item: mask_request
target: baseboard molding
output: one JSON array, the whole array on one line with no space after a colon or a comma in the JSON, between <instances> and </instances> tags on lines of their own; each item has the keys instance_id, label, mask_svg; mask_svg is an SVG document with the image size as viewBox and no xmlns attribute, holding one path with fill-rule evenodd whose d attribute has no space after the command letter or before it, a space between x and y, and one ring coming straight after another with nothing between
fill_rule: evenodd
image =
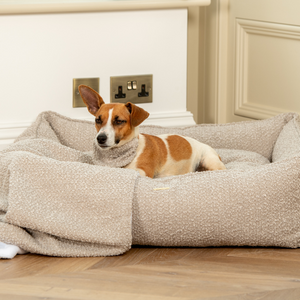
<instances>
[{"instance_id":1,"label":"baseboard molding","mask_svg":"<svg viewBox=\"0 0 300 300\"><path fill-rule=\"evenodd\" d=\"M193 113L186 111L181 112L174 112L152 113L151 115L142 125L155 125L167 127L182 127L194 125L196 124L193 118ZM23 123L19 123L15 122L17 123L12 123L0 124L0 151L6 147L14 141L16 137L17 137L26 129L31 125L31 122ZM90 117L88 118L77 118L83 120L94 121L94 118Z\"/></svg>"}]
</instances>

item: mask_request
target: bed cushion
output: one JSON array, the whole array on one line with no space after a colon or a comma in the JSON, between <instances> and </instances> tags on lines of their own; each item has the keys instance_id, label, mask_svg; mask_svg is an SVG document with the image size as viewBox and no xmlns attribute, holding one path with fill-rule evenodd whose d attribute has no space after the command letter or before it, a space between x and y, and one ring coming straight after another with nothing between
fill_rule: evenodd
<instances>
[{"instance_id":1,"label":"bed cushion","mask_svg":"<svg viewBox=\"0 0 300 300\"><path fill-rule=\"evenodd\" d=\"M291 157L299 155L300 151L300 129L299 131L300 125L300 117L296 116L290 120L283 128L279 135L279 136L276 141L275 144L272 155L272 161L275 162L283 160L290 159Z\"/></svg>"},{"instance_id":2,"label":"bed cushion","mask_svg":"<svg viewBox=\"0 0 300 300\"><path fill-rule=\"evenodd\" d=\"M141 126L141 132L152 134L174 133L193 137L216 148L227 168L223 171L204 172L154 179L142 177L135 171L93 165L92 144L96 132L92 122L71 119L52 112L43 112L37 119L11 146L0 152L0 241L17 246L28 252L59 256L89 256L118 255L128 250L132 244L163 246L189 246L193 247L216 246L262 246L299 247L300 223L300 159L299 116L293 113L283 114L267 120L242 122L222 125L198 125L185 128L165 128L157 126Z\"/></svg>"},{"instance_id":3,"label":"bed cushion","mask_svg":"<svg viewBox=\"0 0 300 300\"><path fill-rule=\"evenodd\" d=\"M155 180L144 178L139 180L133 204L133 244L163 246L190 246L195 247L218 246L262 246L299 247L300 237L300 156L285 161L264 165L246 171L242 170L235 170L195 173Z\"/></svg>"}]
</instances>

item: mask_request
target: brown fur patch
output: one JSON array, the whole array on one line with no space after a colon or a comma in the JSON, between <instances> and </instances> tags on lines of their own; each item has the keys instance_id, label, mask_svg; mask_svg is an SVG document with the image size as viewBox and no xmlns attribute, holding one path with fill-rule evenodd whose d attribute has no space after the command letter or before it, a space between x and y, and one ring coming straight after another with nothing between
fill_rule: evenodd
<instances>
[{"instance_id":1,"label":"brown fur patch","mask_svg":"<svg viewBox=\"0 0 300 300\"><path fill-rule=\"evenodd\" d=\"M133 129L131 122L130 114L126 107L125 108L125 104L116 104L113 111L112 118L116 139L125 141L126 140L131 137ZM116 125L114 124L114 120L126 120L126 123L120 125Z\"/></svg>"},{"instance_id":2,"label":"brown fur patch","mask_svg":"<svg viewBox=\"0 0 300 300\"><path fill-rule=\"evenodd\" d=\"M101 116L102 124L100 125L96 123L95 125L98 132L101 128L101 127L105 126L108 120L109 116L109 110L113 108L112 117L112 124L114 128L115 132L116 139L121 140L125 140L130 137L131 137L132 131L131 121L130 114L128 110L125 106L125 104L121 104L117 103L115 104L105 104L101 106L96 115L96 118L100 116ZM122 120L126 120L126 123L124 123L120 125L114 125L114 121L117 119Z\"/></svg>"},{"instance_id":3,"label":"brown fur patch","mask_svg":"<svg viewBox=\"0 0 300 300\"><path fill-rule=\"evenodd\" d=\"M192 154L192 148L190 144L187 140L180 136L176 135L172 135L168 136L166 140L167 140L171 157L176 161L185 160L190 158Z\"/></svg>"},{"instance_id":4,"label":"brown fur patch","mask_svg":"<svg viewBox=\"0 0 300 300\"><path fill-rule=\"evenodd\" d=\"M143 109L129 102L125 104L126 107L130 113L131 117L131 125L134 127L136 127L142 123L145 119L149 117L149 113Z\"/></svg>"},{"instance_id":5,"label":"brown fur patch","mask_svg":"<svg viewBox=\"0 0 300 300\"><path fill-rule=\"evenodd\" d=\"M150 135L144 134L143 135L145 138L145 147L143 153L139 157L137 161L137 168L142 169L148 177L153 178L157 174L158 174L160 170L166 162L168 153L166 146L162 139L158 137Z\"/></svg>"}]
</instances>

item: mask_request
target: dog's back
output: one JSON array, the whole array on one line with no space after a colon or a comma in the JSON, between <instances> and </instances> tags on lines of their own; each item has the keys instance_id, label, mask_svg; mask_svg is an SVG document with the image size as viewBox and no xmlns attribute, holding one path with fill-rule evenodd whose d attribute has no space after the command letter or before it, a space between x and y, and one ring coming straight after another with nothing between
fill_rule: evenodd
<instances>
[{"instance_id":1,"label":"dog's back","mask_svg":"<svg viewBox=\"0 0 300 300\"><path fill-rule=\"evenodd\" d=\"M152 178L156 178L176 175L180 175L195 171L216 170L223 170L225 167L214 150L210 147L191 138L178 135L163 135L155 136L144 134L139 134L139 144L136 157L126 168L134 169L140 172L141 175L147 176Z\"/></svg>"}]
</instances>

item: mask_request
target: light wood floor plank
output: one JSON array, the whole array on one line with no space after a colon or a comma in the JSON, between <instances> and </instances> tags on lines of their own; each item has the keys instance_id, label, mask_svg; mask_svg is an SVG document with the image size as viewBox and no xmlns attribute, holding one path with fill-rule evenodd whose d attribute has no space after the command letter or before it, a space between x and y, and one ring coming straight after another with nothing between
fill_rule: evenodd
<instances>
[{"instance_id":1,"label":"light wood floor plank","mask_svg":"<svg viewBox=\"0 0 300 300\"><path fill-rule=\"evenodd\" d=\"M8 300L67 299L109 299L178 300L199 299L224 300L300 300L300 249L250 248L236 248L232 247L216 248L171 248L135 247L123 255L114 257L78 258L57 258L30 254L17 257L11 260L0 260L0 299Z\"/></svg>"},{"instance_id":2,"label":"light wood floor plank","mask_svg":"<svg viewBox=\"0 0 300 300\"><path fill-rule=\"evenodd\" d=\"M121 256L107 257L102 260L98 263L92 266L91 269L96 269L120 266L142 264L146 264L158 261L172 261L183 258L191 253L197 249L193 248L162 248L146 247L141 248L133 248L128 252Z\"/></svg>"},{"instance_id":3,"label":"light wood floor plank","mask_svg":"<svg viewBox=\"0 0 300 300\"><path fill-rule=\"evenodd\" d=\"M5 280L0 283L0 290L6 289L10 287L12 291L14 285L18 286L18 292L20 292L20 286L25 295L27 290L33 291L38 293L44 290L48 296L48 291L51 291L50 296L54 296L53 292L57 292L61 295L66 293L67 297L77 295L81 296L86 291L92 296L97 295L96 291L100 291L108 294L116 292L126 295L132 295L136 293L141 295L157 297L190 298L216 297L225 295L229 296L237 294L279 290L287 288L300 288L299 282L288 279L284 281L276 276L238 274L211 273L203 272L199 266L178 266L162 264L157 264L139 265L118 267L102 270L89 270L79 273L50 275L39 276L35 278L27 277L16 279Z\"/></svg>"},{"instance_id":4,"label":"light wood floor plank","mask_svg":"<svg viewBox=\"0 0 300 300\"><path fill-rule=\"evenodd\" d=\"M32 275L52 274L66 272L76 272L85 270L89 268L105 258L102 257L82 258L71 258L51 257L39 255L31 254L24 255L17 255L14 259L10 260L0 260L0 280L2 279L13 278Z\"/></svg>"},{"instance_id":5,"label":"light wood floor plank","mask_svg":"<svg viewBox=\"0 0 300 300\"><path fill-rule=\"evenodd\" d=\"M200 258L196 260L188 256L176 262L179 264L182 263L189 265L202 265L203 270L207 271L230 272L236 272L240 273L245 272L253 274L270 274L275 273L281 276L288 277L300 277L300 263L296 261L282 260L265 258L263 259L259 258L237 257L230 256L222 257L206 257Z\"/></svg>"},{"instance_id":6,"label":"light wood floor plank","mask_svg":"<svg viewBox=\"0 0 300 300\"><path fill-rule=\"evenodd\" d=\"M200 300L299 300L300 298L300 289L296 288L298 289L287 289L272 291L268 291L264 292L240 294L232 296L225 296L209 298L204 298Z\"/></svg>"},{"instance_id":7,"label":"light wood floor plank","mask_svg":"<svg viewBox=\"0 0 300 300\"><path fill-rule=\"evenodd\" d=\"M266 259L271 259L287 261L296 261L300 262L300 249L286 249L276 248L278 249L270 248L253 248L255 249L249 248L242 248L240 249L238 248L233 250L227 255L229 256L240 257L257 258Z\"/></svg>"},{"instance_id":8,"label":"light wood floor plank","mask_svg":"<svg viewBox=\"0 0 300 300\"><path fill-rule=\"evenodd\" d=\"M122 266L126 265L139 264L141 260L142 260L153 253L153 252L157 251L157 248L134 248L120 256L105 257L100 261L92 266L91 268L94 269L110 268L111 267Z\"/></svg>"},{"instance_id":9,"label":"light wood floor plank","mask_svg":"<svg viewBox=\"0 0 300 300\"><path fill-rule=\"evenodd\" d=\"M40 297L30 296L18 295L4 294L0 292L0 299L3 300L64 300L66 299L55 297Z\"/></svg>"}]
</instances>

